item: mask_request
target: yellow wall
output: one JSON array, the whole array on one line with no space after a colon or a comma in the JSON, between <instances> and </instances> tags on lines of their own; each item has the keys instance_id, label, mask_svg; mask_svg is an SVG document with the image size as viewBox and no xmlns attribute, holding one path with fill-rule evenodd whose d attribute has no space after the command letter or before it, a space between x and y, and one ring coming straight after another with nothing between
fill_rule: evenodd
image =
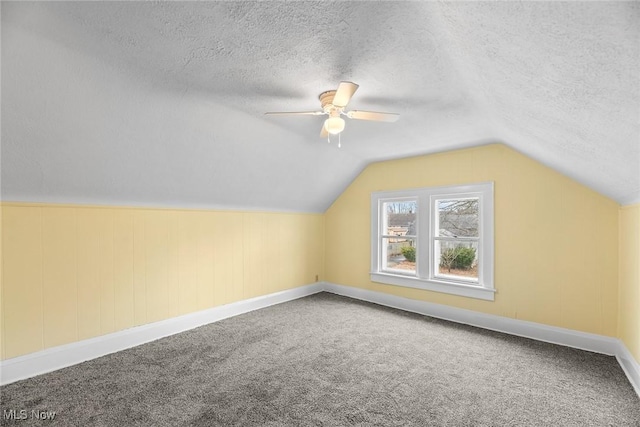
<instances>
[{"instance_id":1,"label":"yellow wall","mask_svg":"<svg viewBox=\"0 0 640 427\"><path fill-rule=\"evenodd\" d=\"M307 284L321 280L498 315L621 338L636 359L640 361L640 205L620 208L616 203L502 145L493 145L372 164L349 186L324 215L193 210L102 207L14 203L2 203L0 211L0 257L2 261L0 313L0 354L5 359L204 309ZM497 293L493 302L370 282L370 194L374 191L480 182L495 182L495 282Z\"/></svg>"},{"instance_id":2,"label":"yellow wall","mask_svg":"<svg viewBox=\"0 0 640 427\"><path fill-rule=\"evenodd\" d=\"M617 336L618 275L618 205L611 200L540 164L500 144L372 164L367 167L325 213L325 269L326 281L503 316L610 336ZM497 292L493 302L370 282L370 193L376 191L494 181L495 213L495 285Z\"/></svg>"},{"instance_id":3,"label":"yellow wall","mask_svg":"<svg viewBox=\"0 0 640 427\"><path fill-rule=\"evenodd\" d=\"M214 211L97 207L4 203L2 209L2 358L6 359L164 319L315 282L323 279L324 221L323 215Z\"/></svg>"},{"instance_id":4,"label":"yellow wall","mask_svg":"<svg viewBox=\"0 0 640 427\"><path fill-rule=\"evenodd\" d=\"M635 358L640 364L640 204L620 208L619 258L619 272L620 282L618 335Z\"/></svg>"}]
</instances>

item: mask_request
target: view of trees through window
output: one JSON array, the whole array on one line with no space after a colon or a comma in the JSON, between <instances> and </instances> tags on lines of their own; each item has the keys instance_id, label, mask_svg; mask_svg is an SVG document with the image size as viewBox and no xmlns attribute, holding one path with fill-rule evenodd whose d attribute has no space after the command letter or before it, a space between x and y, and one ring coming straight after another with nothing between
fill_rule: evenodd
<instances>
[{"instance_id":1,"label":"view of trees through window","mask_svg":"<svg viewBox=\"0 0 640 427\"><path fill-rule=\"evenodd\" d=\"M441 199L436 201L436 233L433 247L435 258L438 262L434 268L437 275L450 275L476 279L478 276L479 198L467 199ZM397 201L384 203L385 220L382 244L386 247L386 268L415 272L417 251L416 238L417 201Z\"/></svg>"},{"instance_id":2,"label":"view of trees through window","mask_svg":"<svg viewBox=\"0 0 640 427\"><path fill-rule=\"evenodd\" d=\"M478 237L478 223L479 219L478 212L478 198L472 199L438 200L439 231L438 235L442 236L457 237Z\"/></svg>"},{"instance_id":3,"label":"view of trees through window","mask_svg":"<svg viewBox=\"0 0 640 427\"><path fill-rule=\"evenodd\" d=\"M494 297L494 206L493 182L405 189L389 191L378 191L371 193L371 243L370 247L371 263L371 280L375 282L439 292L492 301Z\"/></svg>"},{"instance_id":4,"label":"view of trees through window","mask_svg":"<svg viewBox=\"0 0 640 427\"><path fill-rule=\"evenodd\" d=\"M411 201L404 201L388 202L384 204L384 208L386 215L386 220L383 240L382 244L386 247L387 252L386 268L405 270L415 272L416 266L416 227L417 201L413 200Z\"/></svg>"},{"instance_id":5,"label":"view of trees through window","mask_svg":"<svg viewBox=\"0 0 640 427\"><path fill-rule=\"evenodd\" d=\"M439 260L437 274L458 276L476 279L478 278L478 247L479 201L476 197L469 199L437 200L437 211L436 236L434 244L435 256Z\"/></svg>"}]
</instances>

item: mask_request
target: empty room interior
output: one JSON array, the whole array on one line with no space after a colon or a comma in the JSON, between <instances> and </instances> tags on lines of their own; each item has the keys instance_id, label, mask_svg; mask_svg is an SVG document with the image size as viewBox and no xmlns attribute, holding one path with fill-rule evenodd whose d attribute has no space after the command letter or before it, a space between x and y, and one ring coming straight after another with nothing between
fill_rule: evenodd
<instances>
[{"instance_id":1,"label":"empty room interior","mask_svg":"<svg viewBox=\"0 0 640 427\"><path fill-rule=\"evenodd\" d=\"M156 426L199 425L640 426L640 2L205 2L1 2L1 182L0 425Z\"/></svg>"}]
</instances>

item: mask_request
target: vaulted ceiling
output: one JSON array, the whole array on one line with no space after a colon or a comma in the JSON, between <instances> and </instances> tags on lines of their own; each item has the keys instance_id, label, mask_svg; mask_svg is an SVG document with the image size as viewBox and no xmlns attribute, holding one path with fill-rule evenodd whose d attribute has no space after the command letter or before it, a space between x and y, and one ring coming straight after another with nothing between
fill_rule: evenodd
<instances>
[{"instance_id":1,"label":"vaulted ceiling","mask_svg":"<svg viewBox=\"0 0 640 427\"><path fill-rule=\"evenodd\" d=\"M501 141L623 204L640 201L640 4L636 2L240 2L1 2L2 200L107 204L254 209L323 212L369 162ZM317 110L319 93L336 88L341 79L361 84L349 106L353 109L396 112L402 115L396 124L348 120L340 149L318 137L323 117L265 117L267 111Z\"/></svg>"}]
</instances>

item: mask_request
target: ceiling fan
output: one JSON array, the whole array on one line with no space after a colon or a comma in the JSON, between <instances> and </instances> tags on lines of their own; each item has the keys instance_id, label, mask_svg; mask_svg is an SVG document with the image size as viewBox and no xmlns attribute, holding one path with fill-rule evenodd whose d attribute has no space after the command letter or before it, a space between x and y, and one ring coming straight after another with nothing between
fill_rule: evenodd
<instances>
[{"instance_id":1,"label":"ceiling fan","mask_svg":"<svg viewBox=\"0 0 640 427\"><path fill-rule=\"evenodd\" d=\"M394 113L389 113L357 110L345 111L347 105L359 86L354 83L346 81L341 81L337 90L331 90L323 92L319 95L322 111L284 112L268 112L264 114L269 115L329 115L322 125L320 136L325 137L330 141L330 135L336 135L340 138L340 133L345 129L345 120L340 116L345 116L352 119L391 122L398 121L399 115ZM339 138L338 145L340 148L340 140Z\"/></svg>"}]
</instances>

